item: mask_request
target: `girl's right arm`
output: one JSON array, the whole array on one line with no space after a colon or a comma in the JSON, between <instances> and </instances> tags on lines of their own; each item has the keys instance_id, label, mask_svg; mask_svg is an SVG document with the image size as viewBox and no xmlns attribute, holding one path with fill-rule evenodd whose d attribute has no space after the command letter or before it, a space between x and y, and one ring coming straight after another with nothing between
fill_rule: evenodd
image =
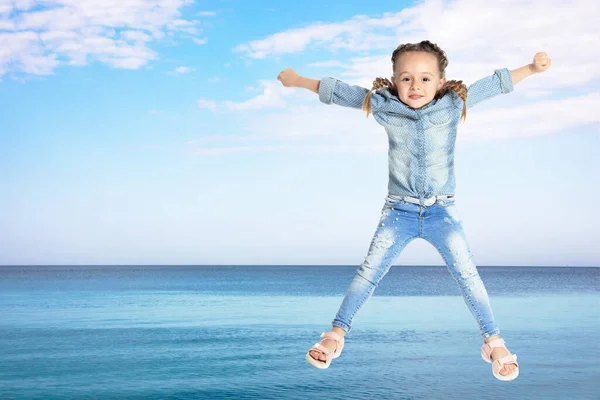
<instances>
[{"instance_id":1,"label":"girl's right arm","mask_svg":"<svg viewBox=\"0 0 600 400\"><path fill-rule=\"evenodd\" d=\"M318 80L299 76L293 68L287 68L280 73L277 79L281 81L284 86L289 87L298 87L310 90L318 94L321 101L326 104L332 103L346 107L361 109L364 100L369 90L363 87L347 84L334 78L328 77ZM373 96L373 109L377 109L378 96Z\"/></svg>"},{"instance_id":2,"label":"girl's right arm","mask_svg":"<svg viewBox=\"0 0 600 400\"><path fill-rule=\"evenodd\" d=\"M295 70L291 68L288 68L279 73L277 80L280 80L285 87L298 87L307 89L312 91L318 94L320 81L318 80L303 77L299 76Z\"/></svg>"}]
</instances>

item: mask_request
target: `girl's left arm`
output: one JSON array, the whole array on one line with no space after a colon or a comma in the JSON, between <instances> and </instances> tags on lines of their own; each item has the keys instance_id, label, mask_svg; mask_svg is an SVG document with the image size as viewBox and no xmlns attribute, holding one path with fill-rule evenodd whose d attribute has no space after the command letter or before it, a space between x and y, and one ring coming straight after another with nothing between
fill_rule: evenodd
<instances>
[{"instance_id":1,"label":"girl's left arm","mask_svg":"<svg viewBox=\"0 0 600 400\"><path fill-rule=\"evenodd\" d=\"M514 89L514 85L526 77L533 74L546 71L549 67L551 62L546 53L540 52L535 55L532 63L511 71L505 68L496 70L493 75L478 80L468 87L467 96L467 109L485 100L500 94L512 92ZM462 102L460 105L462 109Z\"/></svg>"},{"instance_id":2,"label":"girl's left arm","mask_svg":"<svg viewBox=\"0 0 600 400\"><path fill-rule=\"evenodd\" d=\"M545 52L538 52L534 57L533 63L524 66L511 71L511 75L514 86L523 79L527 77L536 73L545 72L549 68L551 64L551 60Z\"/></svg>"}]
</instances>

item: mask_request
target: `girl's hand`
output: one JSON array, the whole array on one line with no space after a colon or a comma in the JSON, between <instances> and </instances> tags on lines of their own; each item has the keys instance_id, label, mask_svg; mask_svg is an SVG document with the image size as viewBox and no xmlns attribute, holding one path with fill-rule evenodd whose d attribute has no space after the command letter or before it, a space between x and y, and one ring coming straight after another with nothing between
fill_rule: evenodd
<instances>
[{"instance_id":1,"label":"girl's hand","mask_svg":"<svg viewBox=\"0 0 600 400\"><path fill-rule=\"evenodd\" d=\"M550 66L551 64L551 60L547 55L545 52L539 52L534 55L533 63L529 65L532 72L537 73L546 71Z\"/></svg>"},{"instance_id":2,"label":"girl's hand","mask_svg":"<svg viewBox=\"0 0 600 400\"><path fill-rule=\"evenodd\" d=\"M276 79L280 80L285 87L292 87L296 86L300 78L297 72L292 68L287 68L280 72L280 73Z\"/></svg>"}]
</instances>

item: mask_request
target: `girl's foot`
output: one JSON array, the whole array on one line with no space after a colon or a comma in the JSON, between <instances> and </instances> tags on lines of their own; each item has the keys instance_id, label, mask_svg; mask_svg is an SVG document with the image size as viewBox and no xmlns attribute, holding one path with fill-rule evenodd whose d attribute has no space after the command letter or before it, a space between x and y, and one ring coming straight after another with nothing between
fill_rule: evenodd
<instances>
[{"instance_id":1,"label":"girl's foot","mask_svg":"<svg viewBox=\"0 0 600 400\"><path fill-rule=\"evenodd\" d=\"M320 337L324 340L313 345L306 354L305 358L308 363L314 367L321 369L325 369L329 367L333 359L337 358L341 355L344 345L344 334L339 334L335 330L328 332L323 332ZM334 348L328 346L332 345L327 341L332 341L334 344Z\"/></svg>"},{"instance_id":2,"label":"girl's foot","mask_svg":"<svg viewBox=\"0 0 600 400\"><path fill-rule=\"evenodd\" d=\"M511 354L504 348L493 348L491 355L492 361ZM502 375L506 375L510 374L517 369L517 366L513 364L507 364L498 372ZM492 340L499 338L499 335L495 335L485 339L486 343Z\"/></svg>"},{"instance_id":3,"label":"girl's foot","mask_svg":"<svg viewBox=\"0 0 600 400\"><path fill-rule=\"evenodd\" d=\"M328 353L335 351L338 344L335 340L325 337L320 341L320 345L326 348ZM309 352L309 356L316 360L326 361L326 355L322 352L316 349L311 349ZM335 326L334 325L330 331L338 335L343 339L346 333L342 328Z\"/></svg>"},{"instance_id":4,"label":"girl's foot","mask_svg":"<svg viewBox=\"0 0 600 400\"><path fill-rule=\"evenodd\" d=\"M337 344L335 340L325 338L319 342L322 346L326 347L328 351L334 351L336 348ZM309 353L311 357L317 360L325 361L326 357L324 353L320 351L316 350L310 350Z\"/></svg>"}]
</instances>

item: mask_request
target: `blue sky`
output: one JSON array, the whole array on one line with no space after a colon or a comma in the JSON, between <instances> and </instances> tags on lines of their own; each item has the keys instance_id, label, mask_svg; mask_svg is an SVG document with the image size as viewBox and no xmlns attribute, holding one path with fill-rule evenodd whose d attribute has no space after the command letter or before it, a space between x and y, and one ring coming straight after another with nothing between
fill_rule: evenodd
<instances>
[{"instance_id":1,"label":"blue sky","mask_svg":"<svg viewBox=\"0 0 600 400\"><path fill-rule=\"evenodd\" d=\"M359 264L365 257L387 190L387 140L383 128L357 110L323 105L312 92L282 87L275 77L287 66L310 78L333 76L355 85L369 86L375 77L391 75L390 54L398 44L429 39L439 44L449 55L448 77L470 83L501 68L515 69L530 62L537 51L546 51L552 59L551 69L517 84L513 93L496 97L469 110L466 124L460 126L456 148L457 204L477 265L600 265L600 215L595 208L600 189L600 43L593 0L582 1L540 9L525 1L430 1L416 2L388 1L272 2L119 1L117 7L106 1L0 1L0 264ZM442 265L442 259L428 243L416 240L397 259L396 265Z\"/></svg>"}]
</instances>

